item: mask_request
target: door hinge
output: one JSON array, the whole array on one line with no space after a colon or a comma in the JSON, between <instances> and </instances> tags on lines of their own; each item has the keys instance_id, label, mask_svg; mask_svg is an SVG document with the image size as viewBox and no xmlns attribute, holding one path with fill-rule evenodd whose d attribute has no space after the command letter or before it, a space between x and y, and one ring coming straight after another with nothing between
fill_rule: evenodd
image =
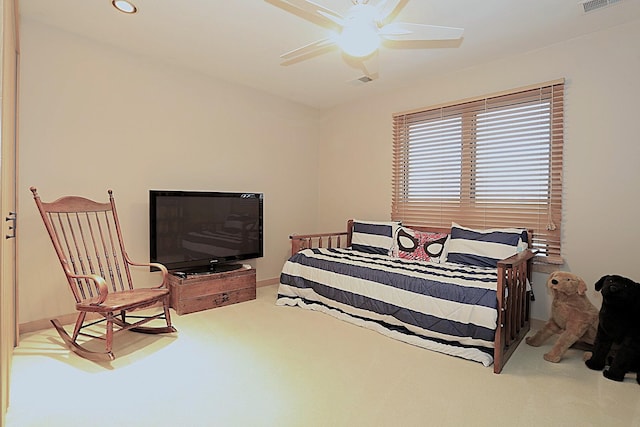
<instances>
[{"instance_id":1,"label":"door hinge","mask_svg":"<svg viewBox=\"0 0 640 427\"><path fill-rule=\"evenodd\" d=\"M8 221L12 221L12 225L9 225L9 229L10 234L6 234L5 237L6 239L15 238L16 236L16 223L17 219L16 216L16 212L9 212L9 217L8 215L5 219L6 223Z\"/></svg>"}]
</instances>

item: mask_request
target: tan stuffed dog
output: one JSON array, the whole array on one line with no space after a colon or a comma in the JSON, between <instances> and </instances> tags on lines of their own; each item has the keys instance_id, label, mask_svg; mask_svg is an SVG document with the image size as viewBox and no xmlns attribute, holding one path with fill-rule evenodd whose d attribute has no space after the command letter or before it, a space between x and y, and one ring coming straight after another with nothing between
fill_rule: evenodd
<instances>
[{"instance_id":1,"label":"tan stuffed dog","mask_svg":"<svg viewBox=\"0 0 640 427\"><path fill-rule=\"evenodd\" d=\"M550 351L543 356L545 360L556 363L560 361L567 349L578 342L593 345L597 332L599 311L589 300L586 295L587 285L581 278L569 272L558 271L551 273L547 281L547 286L553 294L553 300L551 308L551 316L543 328L534 335L526 338L527 344L536 347L541 345L550 337L555 334L561 334Z\"/></svg>"}]
</instances>

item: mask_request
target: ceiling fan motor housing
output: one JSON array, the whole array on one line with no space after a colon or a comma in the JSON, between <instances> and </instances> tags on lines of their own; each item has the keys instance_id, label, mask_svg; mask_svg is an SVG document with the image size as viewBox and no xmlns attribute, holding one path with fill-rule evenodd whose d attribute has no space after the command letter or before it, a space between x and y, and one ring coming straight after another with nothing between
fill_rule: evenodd
<instances>
[{"instance_id":1,"label":"ceiling fan motor housing","mask_svg":"<svg viewBox=\"0 0 640 427\"><path fill-rule=\"evenodd\" d=\"M380 38L378 34L377 15L377 11L375 7L365 3L357 3L351 7L344 19L344 24L338 40L339 45L345 54L354 57L365 57L371 55L380 45Z\"/></svg>"}]
</instances>

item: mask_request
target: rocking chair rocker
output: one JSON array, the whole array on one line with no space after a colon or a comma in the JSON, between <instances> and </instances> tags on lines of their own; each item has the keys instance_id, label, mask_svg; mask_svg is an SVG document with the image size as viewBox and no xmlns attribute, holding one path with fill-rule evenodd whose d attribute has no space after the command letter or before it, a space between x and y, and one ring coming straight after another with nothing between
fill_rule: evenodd
<instances>
[{"instance_id":1,"label":"rocking chair rocker","mask_svg":"<svg viewBox=\"0 0 640 427\"><path fill-rule=\"evenodd\" d=\"M50 320L60 336L70 350L87 359L97 361L109 361L115 359L112 349L114 333L128 330L152 334L177 332L171 324L169 306L168 271L163 265L156 263L136 263L131 261L125 250L112 191L108 190L109 202L101 203L77 196L67 196L48 203L42 202L35 187L30 187L31 191L76 302L77 318L73 334L69 335L57 319ZM152 288L134 288L130 266L141 267L154 267L162 271L162 284ZM91 351L77 341L80 335L107 340L105 352ZM87 328L106 321L106 337L83 332L83 328ZM162 306L157 314L129 315L127 319L127 313L156 305ZM156 319L165 320L167 326L141 326Z\"/></svg>"}]
</instances>

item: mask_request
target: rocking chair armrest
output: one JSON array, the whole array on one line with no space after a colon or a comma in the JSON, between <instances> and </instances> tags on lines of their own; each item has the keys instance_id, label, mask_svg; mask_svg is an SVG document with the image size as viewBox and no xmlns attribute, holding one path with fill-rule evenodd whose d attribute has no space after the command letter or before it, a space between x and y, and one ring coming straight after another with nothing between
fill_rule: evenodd
<instances>
[{"instance_id":1,"label":"rocking chair armrest","mask_svg":"<svg viewBox=\"0 0 640 427\"><path fill-rule=\"evenodd\" d=\"M90 305L99 305L103 303L106 299L109 292L107 284L104 278L96 274L82 275L69 274L69 277L76 279L83 279L90 280L96 283L99 292L98 299Z\"/></svg>"},{"instance_id":2,"label":"rocking chair armrest","mask_svg":"<svg viewBox=\"0 0 640 427\"><path fill-rule=\"evenodd\" d=\"M168 288L168 270L163 264L157 263L139 263L128 260L129 264L133 266L140 267L154 267L160 270L162 274L162 283L158 286L154 288Z\"/></svg>"}]
</instances>

